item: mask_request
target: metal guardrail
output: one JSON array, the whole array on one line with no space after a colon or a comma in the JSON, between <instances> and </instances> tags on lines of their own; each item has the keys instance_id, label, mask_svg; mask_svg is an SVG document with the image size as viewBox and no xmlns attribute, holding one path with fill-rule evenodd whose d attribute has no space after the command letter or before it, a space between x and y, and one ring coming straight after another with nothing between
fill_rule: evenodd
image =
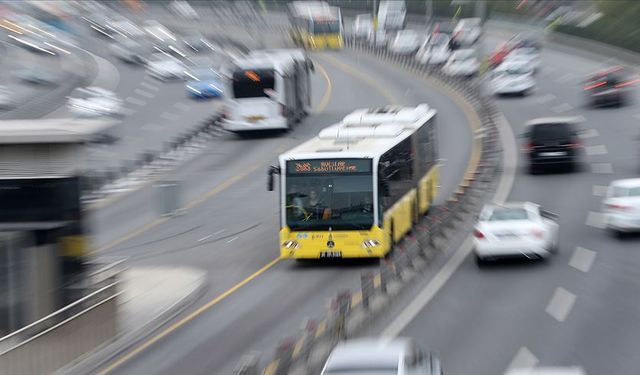
<instances>
[{"instance_id":1,"label":"metal guardrail","mask_svg":"<svg viewBox=\"0 0 640 375\"><path fill-rule=\"evenodd\" d=\"M0 339L0 358L0 374L38 375L52 373L63 366L73 361L115 337L117 333L117 313L118 283L114 282L63 308L11 334Z\"/></svg>"},{"instance_id":2,"label":"metal guardrail","mask_svg":"<svg viewBox=\"0 0 640 375\"><path fill-rule=\"evenodd\" d=\"M474 136L475 145L480 151L477 158L472 158L471 166L453 194L443 205L436 207L415 226L415 230L395 247L393 256L383 262L377 271L366 271L361 274L361 287L356 291L341 290L337 293L328 312L319 320L308 320L297 337L285 339L278 346L272 360L262 373L266 375L305 374L318 374L331 349L340 341L354 337L388 306L392 297L400 293L413 278L434 263L435 258L449 248L451 239L470 232L470 223L481 208L489 193L495 186L496 175L501 169L501 149L496 122L498 111L491 98L485 90L480 79L469 79L445 76L439 69L420 64L411 56L399 56L350 39L346 46L359 53L371 55L391 64L399 66L415 74L432 80L464 97L467 104L471 105L480 119L482 126ZM236 375L250 375L255 373L240 367L236 370Z\"/></svg>"}]
</instances>

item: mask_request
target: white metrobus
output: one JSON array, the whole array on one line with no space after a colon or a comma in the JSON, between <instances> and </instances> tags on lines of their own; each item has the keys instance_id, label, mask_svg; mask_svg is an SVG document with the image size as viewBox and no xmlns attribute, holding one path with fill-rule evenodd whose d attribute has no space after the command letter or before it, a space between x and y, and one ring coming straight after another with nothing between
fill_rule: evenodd
<instances>
[{"instance_id":1,"label":"white metrobus","mask_svg":"<svg viewBox=\"0 0 640 375\"><path fill-rule=\"evenodd\" d=\"M437 155L436 111L425 104L414 107L387 107L358 110L345 117L342 121L321 131L318 136L281 155L278 166L270 167L269 189L273 190L274 174L279 174L281 211L279 240L281 257L299 259L365 257L384 257L392 248L430 208L437 194L439 178Z\"/></svg>"},{"instance_id":2,"label":"white metrobus","mask_svg":"<svg viewBox=\"0 0 640 375\"><path fill-rule=\"evenodd\" d=\"M227 77L223 110L222 128L237 133L270 130L288 130L295 124L299 123L310 111L311 100L310 93L311 89L310 76L314 66L303 50L257 50L248 55L231 63L224 73Z\"/></svg>"}]
</instances>

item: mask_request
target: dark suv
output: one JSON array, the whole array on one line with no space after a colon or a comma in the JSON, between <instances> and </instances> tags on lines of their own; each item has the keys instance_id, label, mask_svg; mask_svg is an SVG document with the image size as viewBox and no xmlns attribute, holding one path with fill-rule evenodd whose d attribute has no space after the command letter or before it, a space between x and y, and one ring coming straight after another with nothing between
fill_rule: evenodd
<instances>
[{"instance_id":1,"label":"dark suv","mask_svg":"<svg viewBox=\"0 0 640 375\"><path fill-rule=\"evenodd\" d=\"M589 106L601 106L614 105L621 106L626 104L630 87L635 81L627 79L624 69L621 67L616 67L596 73L589 77L585 83L584 90L587 100Z\"/></svg>"},{"instance_id":2,"label":"dark suv","mask_svg":"<svg viewBox=\"0 0 640 375\"><path fill-rule=\"evenodd\" d=\"M543 118L533 120L527 123L527 131L523 134L524 142L524 151L528 154L529 160L529 169L531 174L537 173L542 167L559 166L574 169L579 165L579 160L581 156L583 146L578 136L578 132L575 126L576 120L572 118Z\"/></svg>"}]
</instances>

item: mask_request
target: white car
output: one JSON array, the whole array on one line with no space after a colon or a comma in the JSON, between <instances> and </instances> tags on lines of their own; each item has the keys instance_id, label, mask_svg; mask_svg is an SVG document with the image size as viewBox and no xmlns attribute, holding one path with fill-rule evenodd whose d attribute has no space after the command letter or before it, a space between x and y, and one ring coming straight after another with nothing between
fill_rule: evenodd
<instances>
[{"instance_id":1,"label":"white car","mask_svg":"<svg viewBox=\"0 0 640 375\"><path fill-rule=\"evenodd\" d=\"M618 235L628 232L636 232L640 231L640 178L633 178L613 181L609 186L606 197L603 201L604 222L607 228Z\"/></svg>"},{"instance_id":2,"label":"white car","mask_svg":"<svg viewBox=\"0 0 640 375\"><path fill-rule=\"evenodd\" d=\"M425 353L410 339L405 338L391 339L366 338L352 340L338 344L332 351L320 375L407 375L411 374L432 375L442 375L443 371L438 357L430 353Z\"/></svg>"},{"instance_id":3,"label":"white car","mask_svg":"<svg viewBox=\"0 0 640 375\"><path fill-rule=\"evenodd\" d=\"M147 63L147 69L149 74L154 77L161 80L178 79L184 78L185 76L186 67L184 63L177 59L165 53L156 53L151 56Z\"/></svg>"},{"instance_id":4,"label":"white car","mask_svg":"<svg viewBox=\"0 0 640 375\"><path fill-rule=\"evenodd\" d=\"M460 19L456 25L453 31L453 37L457 43L458 43L462 46L467 46L472 45L478 40L480 36L482 31L481 26L481 18L467 18L465 19Z\"/></svg>"},{"instance_id":5,"label":"white car","mask_svg":"<svg viewBox=\"0 0 640 375\"><path fill-rule=\"evenodd\" d=\"M539 259L548 257L551 253L555 253L559 246L559 226L557 222L557 216L543 209L539 205L529 202L515 202L499 205L486 205L481 212L474 230L474 250L478 265L482 265L488 260L511 257L525 257L531 259Z\"/></svg>"},{"instance_id":6,"label":"white car","mask_svg":"<svg viewBox=\"0 0 640 375\"><path fill-rule=\"evenodd\" d=\"M462 49L453 52L445 64L442 69L445 74L451 76L472 76L478 73L480 64L476 56L475 50L469 49Z\"/></svg>"},{"instance_id":7,"label":"white car","mask_svg":"<svg viewBox=\"0 0 640 375\"><path fill-rule=\"evenodd\" d=\"M491 89L495 95L511 95L518 94L523 96L531 92L535 87L535 81L532 70L530 70L528 66L516 63L505 61L491 73Z\"/></svg>"},{"instance_id":8,"label":"white car","mask_svg":"<svg viewBox=\"0 0 640 375\"><path fill-rule=\"evenodd\" d=\"M385 30L383 29L377 29L374 34L374 30L371 30L367 39L368 43L373 46L378 48L386 46L387 42L387 34ZM374 37L375 34L375 39Z\"/></svg>"},{"instance_id":9,"label":"white car","mask_svg":"<svg viewBox=\"0 0 640 375\"><path fill-rule=\"evenodd\" d=\"M586 375L586 372L582 368L578 367L539 367L535 368L515 368L508 371L505 375Z\"/></svg>"},{"instance_id":10,"label":"white car","mask_svg":"<svg viewBox=\"0 0 640 375\"><path fill-rule=\"evenodd\" d=\"M416 54L416 60L422 64L440 65L445 63L451 55L451 51L449 47L450 38L445 34L437 33L432 35L429 39L425 41Z\"/></svg>"},{"instance_id":11,"label":"white car","mask_svg":"<svg viewBox=\"0 0 640 375\"><path fill-rule=\"evenodd\" d=\"M398 31L394 38L390 42L388 47L389 51L399 54L411 54L416 52L420 46L421 39L419 35L416 31L410 30L402 30Z\"/></svg>"},{"instance_id":12,"label":"white car","mask_svg":"<svg viewBox=\"0 0 640 375\"><path fill-rule=\"evenodd\" d=\"M537 49L532 47L515 48L506 56L503 62L511 62L523 64L526 64L531 71L535 72L539 70L540 64L540 58L539 53Z\"/></svg>"},{"instance_id":13,"label":"white car","mask_svg":"<svg viewBox=\"0 0 640 375\"><path fill-rule=\"evenodd\" d=\"M85 88L78 88L74 90L68 98L68 109L74 116L83 117L108 116L117 116L122 114L123 110L123 102L117 97L115 93L100 87L87 87Z\"/></svg>"},{"instance_id":14,"label":"white car","mask_svg":"<svg viewBox=\"0 0 640 375\"><path fill-rule=\"evenodd\" d=\"M370 14L362 14L357 16L356 17L353 27L353 34L355 38L359 39L363 39L367 38L373 29L373 21Z\"/></svg>"}]
</instances>

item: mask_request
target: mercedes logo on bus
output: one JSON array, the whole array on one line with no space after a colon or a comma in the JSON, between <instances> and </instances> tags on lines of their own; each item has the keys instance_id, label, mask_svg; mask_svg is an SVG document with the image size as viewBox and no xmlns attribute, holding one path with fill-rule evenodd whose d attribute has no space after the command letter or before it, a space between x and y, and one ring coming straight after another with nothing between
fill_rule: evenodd
<instances>
[{"instance_id":1,"label":"mercedes logo on bus","mask_svg":"<svg viewBox=\"0 0 640 375\"><path fill-rule=\"evenodd\" d=\"M330 240L327 243L327 247L329 248L333 248L335 245L334 241Z\"/></svg>"}]
</instances>

